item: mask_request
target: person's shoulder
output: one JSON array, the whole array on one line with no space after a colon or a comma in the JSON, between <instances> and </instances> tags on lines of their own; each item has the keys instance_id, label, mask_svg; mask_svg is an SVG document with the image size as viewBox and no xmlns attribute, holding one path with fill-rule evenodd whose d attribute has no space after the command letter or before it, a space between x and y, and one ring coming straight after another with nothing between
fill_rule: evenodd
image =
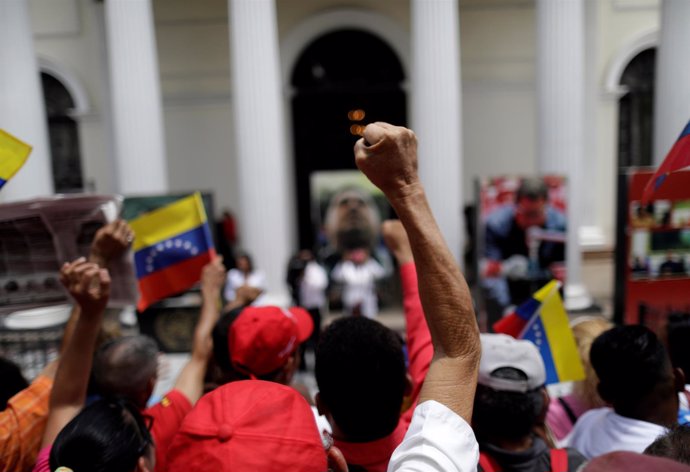
<instances>
[{"instance_id":1,"label":"person's shoulder","mask_svg":"<svg viewBox=\"0 0 690 472\"><path fill-rule=\"evenodd\" d=\"M491 212L486 218L486 227L494 231L499 231L507 228L508 224L515 218L515 206L512 204L505 204Z\"/></svg>"},{"instance_id":2,"label":"person's shoulder","mask_svg":"<svg viewBox=\"0 0 690 472\"><path fill-rule=\"evenodd\" d=\"M576 435L593 426L592 425L606 420L612 412L611 408L606 407L589 410L581 415L576 422L573 428L573 435Z\"/></svg>"},{"instance_id":3,"label":"person's shoulder","mask_svg":"<svg viewBox=\"0 0 690 472\"><path fill-rule=\"evenodd\" d=\"M550 205L548 205L546 209L546 218L547 220L546 224L549 229L565 229L567 223L567 219L565 213L558 209Z\"/></svg>"}]
</instances>

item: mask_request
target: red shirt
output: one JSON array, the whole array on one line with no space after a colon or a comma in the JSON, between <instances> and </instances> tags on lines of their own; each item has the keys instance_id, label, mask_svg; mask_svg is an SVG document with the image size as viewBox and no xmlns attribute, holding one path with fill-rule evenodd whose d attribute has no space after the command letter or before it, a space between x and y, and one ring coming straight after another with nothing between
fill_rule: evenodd
<instances>
[{"instance_id":1,"label":"red shirt","mask_svg":"<svg viewBox=\"0 0 690 472\"><path fill-rule=\"evenodd\" d=\"M349 464L359 465L371 472L386 472L389 460L396 447L401 443L410 424L423 382L429 368L433 355L433 346L431 342L431 336L427 325L419 296L416 268L412 261L400 267L401 280L403 295L403 307L406 320L406 332L409 362L408 370L413 382L413 389L411 397L411 406L401 416L397 427L389 436L373 441L361 443L352 443L335 439L334 443L341 451Z\"/></svg>"},{"instance_id":2,"label":"red shirt","mask_svg":"<svg viewBox=\"0 0 690 472\"><path fill-rule=\"evenodd\" d=\"M167 468L167 451L184 418L192 410L192 405L188 399L179 390L172 390L164 396L160 402L144 411L144 414L153 417L153 422L151 433L155 445L156 457L155 472L164 472Z\"/></svg>"}]
</instances>

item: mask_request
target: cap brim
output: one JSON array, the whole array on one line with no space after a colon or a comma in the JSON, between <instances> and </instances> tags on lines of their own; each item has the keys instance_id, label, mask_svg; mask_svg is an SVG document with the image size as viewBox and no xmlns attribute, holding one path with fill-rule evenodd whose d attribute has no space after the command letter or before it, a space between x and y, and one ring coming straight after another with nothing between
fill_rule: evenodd
<instances>
[{"instance_id":1,"label":"cap brim","mask_svg":"<svg viewBox=\"0 0 690 472\"><path fill-rule=\"evenodd\" d=\"M310 314L304 309L299 307L298 307L292 307L287 310L294 316L296 321L298 329L298 339L301 344L308 339L312 335L314 328L314 324Z\"/></svg>"}]
</instances>

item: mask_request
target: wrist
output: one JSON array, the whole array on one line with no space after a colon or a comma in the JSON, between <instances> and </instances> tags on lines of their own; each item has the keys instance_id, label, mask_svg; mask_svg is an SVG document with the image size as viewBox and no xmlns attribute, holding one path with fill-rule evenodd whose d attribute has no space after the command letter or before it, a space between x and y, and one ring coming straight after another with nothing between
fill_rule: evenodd
<instances>
[{"instance_id":1,"label":"wrist","mask_svg":"<svg viewBox=\"0 0 690 472\"><path fill-rule=\"evenodd\" d=\"M415 201L420 198L425 198L425 191L421 182L417 179L412 182L391 190L384 192L391 205L395 206L398 205L405 205L412 201Z\"/></svg>"},{"instance_id":2,"label":"wrist","mask_svg":"<svg viewBox=\"0 0 690 472\"><path fill-rule=\"evenodd\" d=\"M88 257L88 261L94 263L98 265L102 268L106 268L109 262L109 260L105 257L99 253L95 251L91 251Z\"/></svg>"}]
</instances>

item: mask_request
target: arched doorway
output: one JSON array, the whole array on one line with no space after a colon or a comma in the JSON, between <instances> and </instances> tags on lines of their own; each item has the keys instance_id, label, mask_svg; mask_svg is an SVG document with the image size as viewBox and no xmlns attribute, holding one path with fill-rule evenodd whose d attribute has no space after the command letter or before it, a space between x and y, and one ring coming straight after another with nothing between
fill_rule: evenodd
<instances>
[{"instance_id":1,"label":"arched doorway","mask_svg":"<svg viewBox=\"0 0 690 472\"><path fill-rule=\"evenodd\" d=\"M67 193L80 192L84 189L77 123L72 116L75 106L75 102L71 94L62 82L50 74L42 72L41 75L48 125L54 188L56 193Z\"/></svg>"},{"instance_id":2,"label":"arched doorway","mask_svg":"<svg viewBox=\"0 0 690 472\"><path fill-rule=\"evenodd\" d=\"M406 96L402 86L405 76L401 62L391 47L374 34L355 29L341 29L320 36L303 50L292 72L290 81L295 93L292 100L292 107L295 159L294 158L300 247L311 248L314 244L315 232L312 225L310 179L313 172L327 170L356 169L352 150L362 126L373 121L387 121L402 125L407 124Z\"/></svg>"},{"instance_id":3,"label":"arched doorway","mask_svg":"<svg viewBox=\"0 0 690 472\"><path fill-rule=\"evenodd\" d=\"M652 146L653 134L656 48L649 48L640 52L627 64L620 78L620 86L626 91L619 101L618 163L620 168L635 166L651 166L653 162L653 150Z\"/></svg>"}]
</instances>

